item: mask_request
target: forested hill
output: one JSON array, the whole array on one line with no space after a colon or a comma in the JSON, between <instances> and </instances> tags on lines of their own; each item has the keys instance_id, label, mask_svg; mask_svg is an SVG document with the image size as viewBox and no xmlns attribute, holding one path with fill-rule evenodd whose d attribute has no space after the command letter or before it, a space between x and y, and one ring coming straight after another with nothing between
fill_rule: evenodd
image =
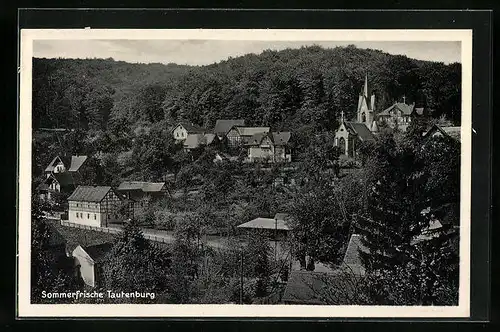
<instances>
[{"instance_id":1,"label":"forested hill","mask_svg":"<svg viewBox=\"0 0 500 332\"><path fill-rule=\"evenodd\" d=\"M377 97L376 109L380 111L405 96L406 100L435 110L435 116L446 114L448 118L456 122L460 121L460 103L461 65L420 61L375 50L361 49L352 46L329 49L314 46L280 51L265 51L258 55L250 54L205 66L189 66L154 64L132 64L111 59L33 59L33 128L73 128L103 130L134 130L136 126L146 126L163 121L167 126L183 119L211 129L218 118L243 118L251 125L268 125L278 129L294 130L313 123L318 129L334 129L341 110L350 118L355 114L358 95L367 73L370 90L374 89Z\"/></svg>"}]
</instances>

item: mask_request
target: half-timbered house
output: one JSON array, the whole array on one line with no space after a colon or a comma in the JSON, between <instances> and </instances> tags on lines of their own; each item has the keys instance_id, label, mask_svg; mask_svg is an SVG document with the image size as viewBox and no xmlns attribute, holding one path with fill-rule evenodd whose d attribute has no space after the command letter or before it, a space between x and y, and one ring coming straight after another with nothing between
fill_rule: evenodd
<instances>
[{"instance_id":1,"label":"half-timbered house","mask_svg":"<svg viewBox=\"0 0 500 332\"><path fill-rule=\"evenodd\" d=\"M253 135L260 133L267 133L270 131L270 127L251 127L237 126L233 126L227 133L226 138L227 136L227 142L230 147L234 147L241 146L247 143L251 139Z\"/></svg>"},{"instance_id":2,"label":"half-timbered house","mask_svg":"<svg viewBox=\"0 0 500 332\"><path fill-rule=\"evenodd\" d=\"M97 227L106 227L111 223L121 222L118 211L122 208L124 203L119 195L109 186L78 186L72 194L68 198L68 222Z\"/></svg>"},{"instance_id":3,"label":"half-timbered house","mask_svg":"<svg viewBox=\"0 0 500 332\"><path fill-rule=\"evenodd\" d=\"M246 144L248 151L248 155L247 160L251 162L259 161L268 162L291 162L291 153L289 143L291 136L291 132L268 132L266 133L258 133L252 136L252 137Z\"/></svg>"}]
</instances>

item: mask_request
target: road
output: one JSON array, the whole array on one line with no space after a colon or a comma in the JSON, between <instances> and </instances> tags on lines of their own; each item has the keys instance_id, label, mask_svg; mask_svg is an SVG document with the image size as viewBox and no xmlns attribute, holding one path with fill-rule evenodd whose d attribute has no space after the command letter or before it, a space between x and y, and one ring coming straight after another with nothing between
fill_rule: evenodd
<instances>
[{"instance_id":1,"label":"road","mask_svg":"<svg viewBox=\"0 0 500 332\"><path fill-rule=\"evenodd\" d=\"M205 245L214 249L221 250L228 249L229 247L228 240L236 240L239 245L246 245L247 241L245 237L239 236L234 236L230 238L221 236L209 235L203 238L202 241ZM142 231L145 238L152 241L170 244L174 243L175 238L172 231L168 231L146 228L142 228ZM112 224L107 227L84 226L79 224L69 223L66 221L61 221L59 220L64 227L72 227L114 234L120 233L123 229L123 224ZM279 241L276 243L270 240L269 243L274 256L274 250L276 250L276 257L286 257L289 251L285 249ZM49 218L55 220L57 218Z\"/></svg>"}]
</instances>

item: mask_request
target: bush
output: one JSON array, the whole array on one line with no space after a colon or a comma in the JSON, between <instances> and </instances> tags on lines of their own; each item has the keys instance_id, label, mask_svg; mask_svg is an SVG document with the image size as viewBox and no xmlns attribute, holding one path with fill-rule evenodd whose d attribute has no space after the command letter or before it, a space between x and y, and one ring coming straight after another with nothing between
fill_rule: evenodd
<instances>
[{"instance_id":1,"label":"bush","mask_svg":"<svg viewBox=\"0 0 500 332\"><path fill-rule=\"evenodd\" d=\"M161 210L159 210L154 212L154 225L155 229L157 229L173 231L175 227L176 223L177 214L167 211Z\"/></svg>"}]
</instances>

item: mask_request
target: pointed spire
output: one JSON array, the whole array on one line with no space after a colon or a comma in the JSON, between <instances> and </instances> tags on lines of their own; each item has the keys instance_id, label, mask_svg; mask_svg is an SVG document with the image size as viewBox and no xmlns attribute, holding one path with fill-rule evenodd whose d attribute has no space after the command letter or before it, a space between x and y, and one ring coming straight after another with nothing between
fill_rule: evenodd
<instances>
[{"instance_id":1,"label":"pointed spire","mask_svg":"<svg viewBox=\"0 0 500 332\"><path fill-rule=\"evenodd\" d=\"M364 90L364 96L367 97L368 97L368 85L367 74L365 74Z\"/></svg>"},{"instance_id":2,"label":"pointed spire","mask_svg":"<svg viewBox=\"0 0 500 332\"><path fill-rule=\"evenodd\" d=\"M341 123L345 122L344 121L344 112L342 109L341 114Z\"/></svg>"}]
</instances>

